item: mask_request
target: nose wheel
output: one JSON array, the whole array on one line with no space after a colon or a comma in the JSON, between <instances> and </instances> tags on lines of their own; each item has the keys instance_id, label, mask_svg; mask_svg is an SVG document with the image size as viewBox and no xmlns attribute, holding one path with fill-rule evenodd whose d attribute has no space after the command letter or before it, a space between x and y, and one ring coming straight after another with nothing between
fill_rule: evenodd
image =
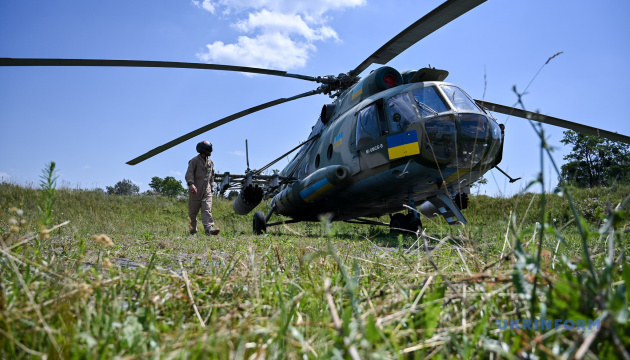
<instances>
[{"instance_id":1,"label":"nose wheel","mask_svg":"<svg viewBox=\"0 0 630 360\"><path fill-rule=\"evenodd\" d=\"M391 216L390 223L390 234L410 234L422 229L422 223L420 219L416 217L412 213L408 214L396 213Z\"/></svg>"}]
</instances>

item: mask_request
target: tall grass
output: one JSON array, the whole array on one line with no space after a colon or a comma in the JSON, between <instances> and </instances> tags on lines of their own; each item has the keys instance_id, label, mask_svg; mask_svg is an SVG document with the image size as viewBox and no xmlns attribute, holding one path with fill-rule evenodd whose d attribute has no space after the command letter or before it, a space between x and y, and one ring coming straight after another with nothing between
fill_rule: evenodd
<instances>
[{"instance_id":1,"label":"tall grass","mask_svg":"<svg viewBox=\"0 0 630 360\"><path fill-rule=\"evenodd\" d=\"M389 236L384 228L335 223L330 226L315 223L278 226L262 237L251 235L251 216L235 216L228 201L215 198L213 213L223 231L221 237L187 236L186 201L156 196L121 197L94 191L60 189L56 193L50 224L69 223L53 230L40 230L37 206L43 190L2 183L0 187L0 236L2 248L0 256L0 358L8 358L222 358L434 358L625 358L630 340L630 279L627 187L585 190L563 188L560 196L526 193L510 198L472 197L471 207L465 211L470 225L450 228L442 219L425 219L426 232L418 236ZM542 319L600 319L600 329L499 329L502 320ZM47 238L37 248L35 238Z\"/></svg>"},{"instance_id":2,"label":"tall grass","mask_svg":"<svg viewBox=\"0 0 630 360\"><path fill-rule=\"evenodd\" d=\"M56 166L55 162L50 162L42 172L40 184L41 190L39 199L38 208L40 215L40 222L43 228L48 226L52 220L52 211L56 198L56 183L57 177L55 168Z\"/></svg>"}]
</instances>

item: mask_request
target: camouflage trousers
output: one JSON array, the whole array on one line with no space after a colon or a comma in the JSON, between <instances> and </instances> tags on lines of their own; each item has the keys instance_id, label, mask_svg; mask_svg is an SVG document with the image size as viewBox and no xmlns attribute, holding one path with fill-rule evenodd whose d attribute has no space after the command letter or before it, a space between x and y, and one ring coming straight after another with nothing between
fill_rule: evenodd
<instances>
[{"instance_id":1,"label":"camouflage trousers","mask_svg":"<svg viewBox=\"0 0 630 360\"><path fill-rule=\"evenodd\" d=\"M197 233L197 214L201 211L202 224L205 230L212 229L214 225L214 222L211 211L212 203L212 195L207 195L202 197L202 199L196 200L189 198L189 233Z\"/></svg>"}]
</instances>

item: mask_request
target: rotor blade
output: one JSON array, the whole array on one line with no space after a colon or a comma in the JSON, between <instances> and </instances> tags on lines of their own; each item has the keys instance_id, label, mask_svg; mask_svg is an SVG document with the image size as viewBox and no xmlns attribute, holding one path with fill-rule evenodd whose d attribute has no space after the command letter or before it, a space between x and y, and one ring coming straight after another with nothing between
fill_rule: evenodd
<instances>
[{"instance_id":1,"label":"rotor blade","mask_svg":"<svg viewBox=\"0 0 630 360\"><path fill-rule=\"evenodd\" d=\"M250 168L249 166L248 149L248 143L246 138L245 142L246 148L246 158L247 166L247 170L248 172Z\"/></svg>"},{"instance_id":2,"label":"rotor blade","mask_svg":"<svg viewBox=\"0 0 630 360\"><path fill-rule=\"evenodd\" d=\"M373 63L384 65L391 60L422 39L448 23L486 1L487 0L448 0L424 16L395 36L365 60L349 74L357 76Z\"/></svg>"},{"instance_id":3,"label":"rotor blade","mask_svg":"<svg viewBox=\"0 0 630 360\"><path fill-rule=\"evenodd\" d=\"M56 59L34 58L0 58L0 66L57 66L61 67L68 66L111 67L134 67L157 68L182 68L195 69L218 70L261 74L302 79L302 80L317 81L316 77L288 73L284 71L250 67L226 65L215 64L180 62L158 61L130 60L113 60L91 59Z\"/></svg>"},{"instance_id":4,"label":"rotor blade","mask_svg":"<svg viewBox=\"0 0 630 360\"><path fill-rule=\"evenodd\" d=\"M614 141L622 142L630 144L630 136L623 135L618 133L605 130L565 120L516 108L479 100L475 100L479 105L491 111L532 120L576 131L582 133L605 138Z\"/></svg>"},{"instance_id":5,"label":"rotor blade","mask_svg":"<svg viewBox=\"0 0 630 360\"><path fill-rule=\"evenodd\" d=\"M136 157L126 163L130 165L135 165L160 153L177 145L198 135L242 117L270 107L294 100L312 95L319 94L320 90L318 89L288 98L282 98L249 108L211 123L198 129L181 136L167 143L157 147L140 156Z\"/></svg>"}]
</instances>

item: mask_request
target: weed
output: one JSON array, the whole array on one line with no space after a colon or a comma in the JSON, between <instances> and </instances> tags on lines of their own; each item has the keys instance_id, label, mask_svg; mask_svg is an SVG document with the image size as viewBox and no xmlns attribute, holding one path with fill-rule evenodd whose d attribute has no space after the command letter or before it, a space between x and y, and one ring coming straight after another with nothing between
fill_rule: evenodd
<instances>
[{"instance_id":1,"label":"weed","mask_svg":"<svg viewBox=\"0 0 630 360\"><path fill-rule=\"evenodd\" d=\"M40 179L40 183L41 191L37 207L40 213L40 224L45 228L51 223L52 219L53 206L56 199L56 183L57 177L55 168L56 164L51 161L42 172Z\"/></svg>"}]
</instances>

